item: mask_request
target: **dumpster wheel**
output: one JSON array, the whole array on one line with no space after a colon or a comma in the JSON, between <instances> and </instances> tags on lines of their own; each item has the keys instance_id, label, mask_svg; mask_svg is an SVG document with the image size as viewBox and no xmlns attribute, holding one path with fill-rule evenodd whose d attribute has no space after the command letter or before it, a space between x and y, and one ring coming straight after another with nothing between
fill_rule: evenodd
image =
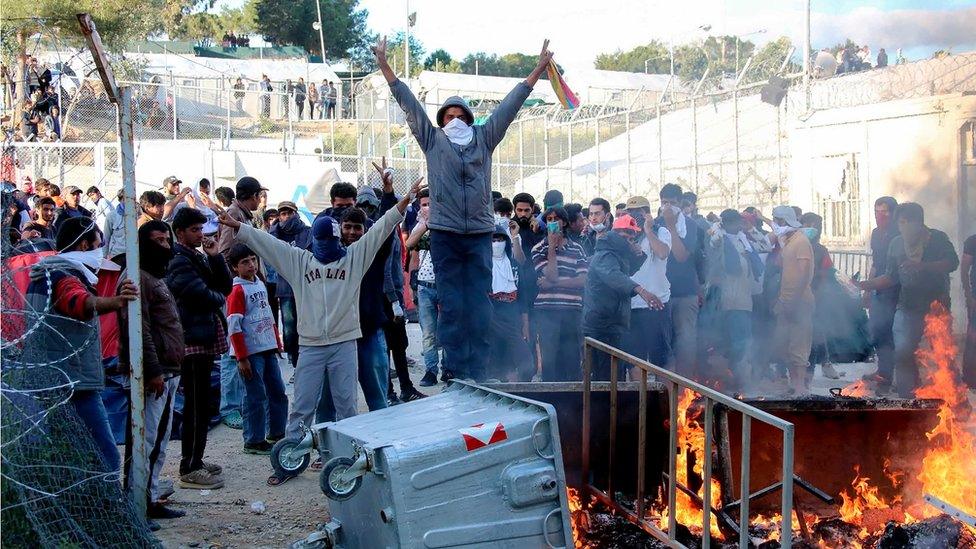
<instances>
[{"instance_id":1,"label":"dumpster wheel","mask_svg":"<svg viewBox=\"0 0 976 549\"><path fill-rule=\"evenodd\" d=\"M363 480L362 474L357 476L351 480L343 480L343 475L355 464L354 460L348 457L336 457L327 462L322 471L320 477L320 487L324 494L330 499L337 501L343 501L352 497L362 484Z\"/></svg>"},{"instance_id":2,"label":"dumpster wheel","mask_svg":"<svg viewBox=\"0 0 976 549\"><path fill-rule=\"evenodd\" d=\"M289 477L297 476L303 472L308 466L311 460L311 451L302 451L299 449L300 443L286 438L279 441L273 446L270 457L271 462L276 474Z\"/></svg>"}]
</instances>

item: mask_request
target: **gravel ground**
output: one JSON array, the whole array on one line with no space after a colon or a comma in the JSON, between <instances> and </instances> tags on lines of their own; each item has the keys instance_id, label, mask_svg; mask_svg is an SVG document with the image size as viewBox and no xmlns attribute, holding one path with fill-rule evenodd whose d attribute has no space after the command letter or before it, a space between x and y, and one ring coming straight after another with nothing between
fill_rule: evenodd
<instances>
[{"instance_id":1,"label":"gravel ground","mask_svg":"<svg viewBox=\"0 0 976 549\"><path fill-rule=\"evenodd\" d=\"M303 538L319 524L328 520L328 501L319 488L319 475L308 471L279 487L267 487L266 480L272 471L268 457L244 454L241 432L221 425L210 431L205 460L222 465L226 484L222 489L206 491L177 488L170 500L172 508L186 511L187 516L179 519L157 521L162 528L155 534L168 548L201 547L282 547L297 539ZM177 480L180 444L175 440L170 442L162 478ZM408 324L408 335L411 342L408 354L421 364L420 349L421 332L418 324ZM257 501L264 502L266 513L259 515L251 512L251 504ZM423 368L419 366L410 370L415 385L423 375ZM418 388L426 394L436 394L445 386L439 383L436 387ZM284 379L288 379L293 372L287 361L281 361ZM366 412L365 402L360 392L360 412ZM287 388L290 397L294 387L288 383ZM394 381L395 388L399 392L399 385Z\"/></svg>"},{"instance_id":2,"label":"gravel ground","mask_svg":"<svg viewBox=\"0 0 976 549\"><path fill-rule=\"evenodd\" d=\"M224 467L225 487L211 491L178 489L171 499L171 507L186 511L187 517L159 522L162 528L156 534L167 548L196 547L282 547L307 535L319 524L328 520L328 501L319 488L318 473L307 472L279 487L273 488L266 485L266 480L271 471L269 457L243 454L241 432L221 425L210 431L206 459ZM839 380L824 379L818 367L812 385L814 394L827 395L830 387L841 387L860 378L863 374L874 370L874 364L842 364L836 368L845 375ZM418 361L418 366L410 370L415 385L423 375L420 352L421 331L418 324L408 324L408 333L411 344L407 354ZM178 479L179 442L171 441L163 478ZM251 503L261 501L267 509L263 515L251 512ZM427 394L439 393L444 384L419 390ZM286 361L282 361L284 378L288 379L293 371ZM360 412L366 412L365 402L360 394ZM290 396L293 388L290 384L286 386Z\"/></svg>"}]
</instances>

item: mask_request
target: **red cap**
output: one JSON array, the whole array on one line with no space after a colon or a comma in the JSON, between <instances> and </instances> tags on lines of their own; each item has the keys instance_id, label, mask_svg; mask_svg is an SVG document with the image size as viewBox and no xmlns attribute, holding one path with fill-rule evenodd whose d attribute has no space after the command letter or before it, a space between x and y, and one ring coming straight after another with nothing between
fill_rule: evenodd
<instances>
[{"instance_id":1,"label":"red cap","mask_svg":"<svg viewBox=\"0 0 976 549\"><path fill-rule=\"evenodd\" d=\"M633 217L627 214L622 214L614 220L612 228L614 230L630 230L638 233L642 232L641 229Z\"/></svg>"}]
</instances>

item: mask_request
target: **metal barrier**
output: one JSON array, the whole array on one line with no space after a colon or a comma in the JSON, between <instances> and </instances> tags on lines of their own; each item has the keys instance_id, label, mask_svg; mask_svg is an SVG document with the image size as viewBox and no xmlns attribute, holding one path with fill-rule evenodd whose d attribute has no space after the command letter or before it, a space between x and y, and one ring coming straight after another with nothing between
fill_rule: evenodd
<instances>
[{"instance_id":1,"label":"metal barrier","mask_svg":"<svg viewBox=\"0 0 976 549\"><path fill-rule=\"evenodd\" d=\"M678 388L691 390L705 398L704 418L703 515L702 547L710 547L710 524L713 511L711 503L712 459L714 408L716 402L742 414L742 439L739 511L739 525L747 534L739 536L739 547L745 549L751 545L748 533L750 499L757 494L750 494L750 469L751 421L755 419L783 431L783 447L781 517L781 547L790 548L792 543L793 483L786 480L793 479L794 425L782 419L624 352L587 336L584 341L583 388L582 504L587 505L589 495L610 507L646 532L673 547L686 547L676 540L676 454L678 442ZM644 502L648 374L652 374L667 386L670 406L667 486L668 524L667 532L644 519ZM613 458L616 450L618 361L623 361L638 368L640 372L636 513L615 502L612 471ZM610 355L610 465L606 492L594 486L589 481L590 446L591 376L594 350Z\"/></svg>"},{"instance_id":2,"label":"metal barrier","mask_svg":"<svg viewBox=\"0 0 976 549\"><path fill-rule=\"evenodd\" d=\"M869 277L872 261L872 257L870 253L862 251L829 251L829 254L836 270L852 278L858 274L860 280L865 280Z\"/></svg>"}]
</instances>

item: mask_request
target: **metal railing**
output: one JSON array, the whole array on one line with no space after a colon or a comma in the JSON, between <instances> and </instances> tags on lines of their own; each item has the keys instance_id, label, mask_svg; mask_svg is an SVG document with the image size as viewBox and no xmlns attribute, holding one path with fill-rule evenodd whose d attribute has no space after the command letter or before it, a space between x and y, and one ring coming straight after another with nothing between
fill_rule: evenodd
<instances>
[{"instance_id":1,"label":"metal railing","mask_svg":"<svg viewBox=\"0 0 976 549\"><path fill-rule=\"evenodd\" d=\"M870 270L872 262L872 257L870 253L862 251L836 251L830 250L829 254L836 270L852 278L858 274L860 280L865 280L869 278Z\"/></svg>"},{"instance_id":2,"label":"metal railing","mask_svg":"<svg viewBox=\"0 0 976 549\"><path fill-rule=\"evenodd\" d=\"M638 527L672 547L681 548L686 547L676 540L677 525L676 508L677 495L676 456L678 449L678 388L690 390L704 397L704 417L703 516L702 547L710 547L710 527L713 510L711 506L712 456L715 403L742 414L741 469L739 503L739 547L745 549L751 544L748 532L750 500L757 494L750 494L751 421L755 419L782 431L783 448L781 494L781 547L792 547L793 482L786 479L794 479L794 425L789 422L589 337L584 339L582 447L582 483L581 498L584 506L588 504L589 495L612 508ZM667 488L668 525L665 531L644 518L644 503L648 378L650 373L667 387L669 399L669 432ZM636 513L615 501L612 470L616 445L618 390L618 361L634 366L640 371L639 396ZM594 486L589 481L590 446L591 376L594 350L610 356L610 462L606 492Z\"/></svg>"}]
</instances>

